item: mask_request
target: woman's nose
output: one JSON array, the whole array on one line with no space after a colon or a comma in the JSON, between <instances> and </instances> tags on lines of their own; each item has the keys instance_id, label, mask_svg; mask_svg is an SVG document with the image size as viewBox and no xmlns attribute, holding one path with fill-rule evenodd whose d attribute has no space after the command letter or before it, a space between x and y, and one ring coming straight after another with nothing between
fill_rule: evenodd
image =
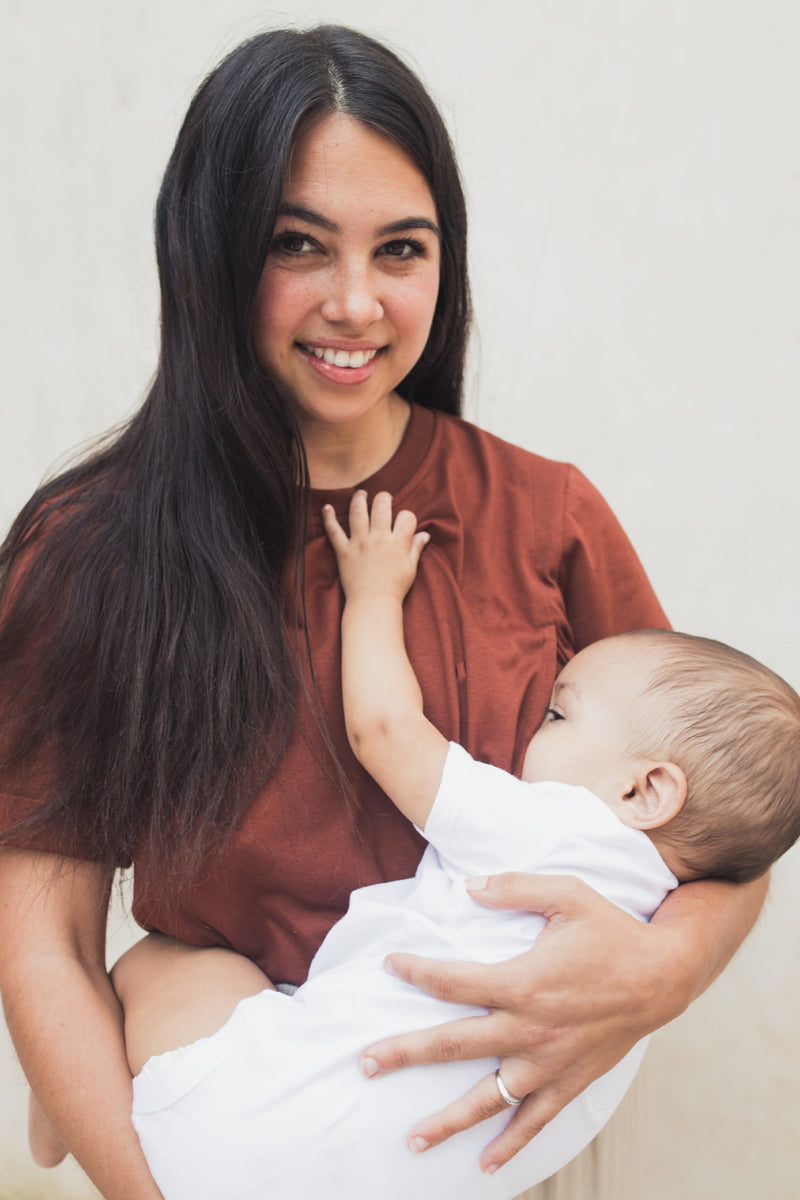
<instances>
[{"instance_id":1,"label":"woman's nose","mask_svg":"<svg viewBox=\"0 0 800 1200\"><path fill-rule=\"evenodd\" d=\"M324 319L335 324L342 324L354 329L364 329L373 322L382 319L384 310L379 297L377 283L368 266L341 264L330 278L330 290L322 305L321 312Z\"/></svg>"}]
</instances>

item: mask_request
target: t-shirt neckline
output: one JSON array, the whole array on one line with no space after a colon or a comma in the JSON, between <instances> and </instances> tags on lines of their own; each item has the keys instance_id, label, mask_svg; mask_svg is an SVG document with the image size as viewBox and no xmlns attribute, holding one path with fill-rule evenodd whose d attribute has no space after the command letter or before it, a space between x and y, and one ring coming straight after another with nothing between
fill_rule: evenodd
<instances>
[{"instance_id":1,"label":"t-shirt neckline","mask_svg":"<svg viewBox=\"0 0 800 1200\"><path fill-rule=\"evenodd\" d=\"M336 489L309 489L309 533L322 531L321 508L328 503L332 505L340 519L346 515L350 497L357 489L362 488L371 496L380 491L388 491L400 503L412 492L427 469L433 455L438 412L411 403L409 419L400 444L392 457L372 475L351 487Z\"/></svg>"}]
</instances>

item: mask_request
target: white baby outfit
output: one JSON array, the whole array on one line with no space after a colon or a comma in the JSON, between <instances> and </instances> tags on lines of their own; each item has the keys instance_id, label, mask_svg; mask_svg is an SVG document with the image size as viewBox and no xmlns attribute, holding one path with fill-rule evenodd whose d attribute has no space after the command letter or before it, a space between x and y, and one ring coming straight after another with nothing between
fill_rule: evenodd
<instances>
[{"instance_id":1,"label":"white baby outfit","mask_svg":"<svg viewBox=\"0 0 800 1200\"><path fill-rule=\"evenodd\" d=\"M644 1042L570 1104L527 1147L491 1178L479 1172L478 1155L509 1119L509 1110L419 1155L408 1151L404 1138L413 1124L454 1100L498 1066L496 1058L410 1068L368 1081L357 1070L358 1053L380 1039L486 1010L438 1001L387 973L382 962L389 952L406 951L442 959L503 961L530 948L544 924L536 914L490 910L475 903L464 888L465 878L509 871L575 875L640 920L647 920L676 881L645 833L627 828L592 792L558 783L527 785L497 768L474 762L463 749L451 743L440 788L424 832L429 844L414 878L354 891L347 915L332 928L313 961L307 981L292 997L270 990L242 1001L227 1024L210 1038L150 1060L134 1083L133 1120L153 1174L166 1200L406 1200L480 1200L510 1200L569 1161L599 1132L629 1085L644 1053Z\"/></svg>"}]
</instances>

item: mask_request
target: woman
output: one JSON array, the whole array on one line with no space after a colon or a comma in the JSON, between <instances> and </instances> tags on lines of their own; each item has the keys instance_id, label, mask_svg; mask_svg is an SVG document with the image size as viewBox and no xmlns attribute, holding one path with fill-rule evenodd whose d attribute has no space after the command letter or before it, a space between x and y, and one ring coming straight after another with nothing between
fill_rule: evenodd
<instances>
[{"instance_id":1,"label":"woman","mask_svg":"<svg viewBox=\"0 0 800 1200\"><path fill-rule=\"evenodd\" d=\"M0 854L2 986L8 1021L31 1086L59 1133L108 1200L158 1197L130 1124L130 1081L117 1002L105 971L102 939L113 867L136 861L136 918L191 945L235 948L275 982L299 983L317 946L357 885L413 873L421 841L349 756L342 726L337 635L340 604L336 568L318 518L323 501L343 515L355 484L392 491L435 535L406 611L409 647L433 722L477 756L512 770L543 712L556 670L576 649L608 633L665 622L635 556L601 499L577 472L517 451L458 421L468 317L464 202L447 134L422 86L387 50L350 30L265 34L234 51L200 88L183 126L158 199L157 238L162 291L162 349L158 374L143 409L114 443L37 493L18 519L3 550L3 820L8 848ZM720 970L753 921L764 890L703 883L680 888L649 927L638 926L577 885L509 876L486 884L486 904L544 911L554 932L529 955L498 967L432 964L403 955L393 967L413 984L493 1009L491 1016L367 1049L361 1065L368 1076L421 1061L494 1055L525 1060L523 1105L481 1162L501 1165L572 1097L647 1032L675 1016ZM421 1115L413 1135L431 1145L482 1118L480 1103L470 1095L439 1116Z\"/></svg>"}]
</instances>

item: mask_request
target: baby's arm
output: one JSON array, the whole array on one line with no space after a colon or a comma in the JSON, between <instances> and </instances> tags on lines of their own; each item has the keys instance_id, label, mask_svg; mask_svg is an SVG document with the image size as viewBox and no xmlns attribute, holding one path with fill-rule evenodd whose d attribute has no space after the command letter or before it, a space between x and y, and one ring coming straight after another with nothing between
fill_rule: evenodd
<instances>
[{"instance_id":1,"label":"baby's arm","mask_svg":"<svg viewBox=\"0 0 800 1200\"><path fill-rule=\"evenodd\" d=\"M408 511L399 513L392 528L391 496L385 492L375 495L370 518L365 491L358 491L350 503L350 537L343 531L330 505L323 509L323 523L336 555L346 600L342 621L342 687L347 734L355 756L403 813L423 830L438 790L449 742L424 715L421 691L404 647L402 602L416 575L418 561L429 535L416 532L416 518Z\"/></svg>"}]
</instances>

